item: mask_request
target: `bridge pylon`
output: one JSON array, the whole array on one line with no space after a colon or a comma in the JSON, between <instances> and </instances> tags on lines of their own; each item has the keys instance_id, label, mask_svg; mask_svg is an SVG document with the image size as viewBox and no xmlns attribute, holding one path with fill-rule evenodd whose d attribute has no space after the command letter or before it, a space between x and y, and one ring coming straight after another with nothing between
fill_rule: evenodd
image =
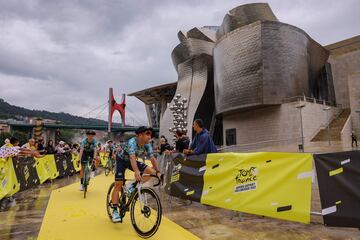
<instances>
[{"instance_id":1,"label":"bridge pylon","mask_svg":"<svg viewBox=\"0 0 360 240\"><path fill-rule=\"evenodd\" d=\"M108 102L109 106L108 125L108 132L111 132L112 126L112 120L114 112L117 111L120 113L122 122L122 127L125 127L125 109L126 105L125 101L126 99L125 94L122 94L122 99L120 104L116 102L113 93L113 88L109 88L109 100Z\"/></svg>"}]
</instances>

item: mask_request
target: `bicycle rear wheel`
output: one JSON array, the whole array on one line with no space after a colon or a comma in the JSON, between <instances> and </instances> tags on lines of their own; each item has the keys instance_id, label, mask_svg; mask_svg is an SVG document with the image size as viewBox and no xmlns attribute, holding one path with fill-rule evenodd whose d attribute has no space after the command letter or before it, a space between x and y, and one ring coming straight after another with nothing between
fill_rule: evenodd
<instances>
[{"instance_id":1,"label":"bicycle rear wheel","mask_svg":"<svg viewBox=\"0 0 360 240\"><path fill-rule=\"evenodd\" d=\"M142 188L140 195L136 192L130 207L130 215L132 224L135 230L140 237L144 238L148 238L154 235L157 231L159 227L161 222L162 212L162 208L160 200L158 196L152 189L148 188Z\"/></svg>"}]
</instances>

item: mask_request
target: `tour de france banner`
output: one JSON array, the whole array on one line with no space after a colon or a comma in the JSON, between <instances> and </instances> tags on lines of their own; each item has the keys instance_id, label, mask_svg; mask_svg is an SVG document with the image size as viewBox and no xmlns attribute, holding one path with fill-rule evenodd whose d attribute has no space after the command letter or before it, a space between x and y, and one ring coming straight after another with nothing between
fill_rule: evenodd
<instances>
[{"instance_id":1,"label":"tour de france banner","mask_svg":"<svg viewBox=\"0 0 360 240\"><path fill-rule=\"evenodd\" d=\"M165 187L169 194L183 199L188 199L194 201L200 202L201 196L203 189L204 184L203 171L199 171L200 168L206 165L206 155L192 156L186 157L182 154L173 154L173 164L171 164L171 177L167 179L167 183Z\"/></svg>"},{"instance_id":2,"label":"tour de france banner","mask_svg":"<svg viewBox=\"0 0 360 240\"><path fill-rule=\"evenodd\" d=\"M200 202L200 203L243 212L287 220L308 223L310 222L311 193L311 183L313 175L312 168L312 155L300 153L261 153L223 153L186 157L183 154L173 155L173 162L172 175L170 181L170 194L174 196Z\"/></svg>"},{"instance_id":3,"label":"tour de france banner","mask_svg":"<svg viewBox=\"0 0 360 240\"><path fill-rule=\"evenodd\" d=\"M0 200L4 198L4 197L8 197L11 196L20 190L20 186L17 180L16 174L14 170L13 165L12 158L8 158L4 159L0 158L0 185L1 183L0 192Z\"/></svg>"},{"instance_id":4,"label":"tour de france banner","mask_svg":"<svg viewBox=\"0 0 360 240\"><path fill-rule=\"evenodd\" d=\"M13 157L13 167L14 167L18 182L19 182L20 186L20 191L22 191L36 186L40 184L40 180L37 173L35 159L32 157Z\"/></svg>"},{"instance_id":5,"label":"tour de france banner","mask_svg":"<svg viewBox=\"0 0 360 240\"><path fill-rule=\"evenodd\" d=\"M62 154L57 154L55 155L46 155L40 158L27 157L21 156L22 157L5 158L7 159L0 158L0 200L6 197L10 197L19 191L23 191L30 188L34 187L47 181L47 180L51 180L61 177L72 175L76 172L79 172L81 167L77 162L77 156L69 154L64 155Z\"/></svg>"},{"instance_id":6,"label":"tour de france banner","mask_svg":"<svg viewBox=\"0 0 360 240\"><path fill-rule=\"evenodd\" d=\"M315 154L314 157L316 168L322 209L322 213L325 225L343 227L360 227L360 151L350 151L344 152L322 154Z\"/></svg>"},{"instance_id":7,"label":"tour de france banner","mask_svg":"<svg viewBox=\"0 0 360 240\"><path fill-rule=\"evenodd\" d=\"M72 153L72 161L75 171L78 172L81 170L81 166L80 162L78 162L79 155L77 154Z\"/></svg>"},{"instance_id":8,"label":"tour de france banner","mask_svg":"<svg viewBox=\"0 0 360 240\"><path fill-rule=\"evenodd\" d=\"M54 155L55 159L55 162L57 169L59 173L59 177L71 176L72 175L76 172L74 166L72 159L72 155L70 154L56 154Z\"/></svg>"},{"instance_id":9,"label":"tour de france banner","mask_svg":"<svg viewBox=\"0 0 360 240\"><path fill-rule=\"evenodd\" d=\"M54 155L46 155L43 157L39 158L35 158L36 163L36 167L37 171L40 181L41 184L45 182L46 180L50 179L52 180L58 177L59 175L59 173L56 166L55 161Z\"/></svg>"}]
</instances>

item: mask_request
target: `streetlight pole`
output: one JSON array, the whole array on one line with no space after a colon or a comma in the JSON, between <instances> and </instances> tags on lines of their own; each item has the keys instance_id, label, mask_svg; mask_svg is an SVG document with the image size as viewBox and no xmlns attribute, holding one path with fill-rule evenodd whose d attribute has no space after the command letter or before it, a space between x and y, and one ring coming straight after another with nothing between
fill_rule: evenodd
<instances>
[{"instance_id":1,"label":"streetlight pole","mask_svg":"<svg viewBox=\"0 0 360 240\"><path fill-rule=\"evenodd\" d=\"M301 134L301 148L298 149L302 151L303 153L304 151L304 141L303 130L302 115L302 108L306 107L305 106L305 104L301 104L295 107L298 109L299 109L300 113L300 118Z\"/></svg>"},{"instance_id":2,"label":"streetlight pole","mask_svg":"<svg viewBox=\"0 0 360 240\"><path fill-rule=\"evenodd\" d=\"M331 109L331 107L327 107L322 110L325 111L326 111L327 120L328 126L327 124L328 139L329 146L331 146L331 140L330 129L330 125L329 112Z\"/></svg>"}]
</instances>

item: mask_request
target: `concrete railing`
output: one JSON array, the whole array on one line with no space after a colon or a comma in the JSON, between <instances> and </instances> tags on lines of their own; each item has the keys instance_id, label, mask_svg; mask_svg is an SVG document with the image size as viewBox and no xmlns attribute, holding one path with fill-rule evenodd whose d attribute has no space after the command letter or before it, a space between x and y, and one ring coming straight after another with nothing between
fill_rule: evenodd
<instances>
[{"instance_id":1,"label":"concrete railing","mask_svg":"<svg viewBox=\"0 0 360 240\"><path fill-rule=\"evenodd\" d=\"M312 98L304 96L296 96L292 97L283 99L283 103L288 103L292 102L303 101L312 103L321 104L329 106L337 107L338 108L342 108L342 105L340 104L335 104L331 102L324 100Z\"/></svg>"},{"instance_id":2,"label":"concrete railing","mask_svg":"<svg viewBox=\"0 0 360 240\"><path fill-rule=\"evenodd\" d=\"M301 137L297 137L299 138L295 138L276 140L270 140L253 143L246 144L242 144L227 146L225 146L218 148L219 153L220 152L227 152L231 151L236 152L243 152L252 151L258 149L271 147L276 146L282 146L286 145L292 148L297 147L301 142Z\"/></svg>"}]
</instances>

